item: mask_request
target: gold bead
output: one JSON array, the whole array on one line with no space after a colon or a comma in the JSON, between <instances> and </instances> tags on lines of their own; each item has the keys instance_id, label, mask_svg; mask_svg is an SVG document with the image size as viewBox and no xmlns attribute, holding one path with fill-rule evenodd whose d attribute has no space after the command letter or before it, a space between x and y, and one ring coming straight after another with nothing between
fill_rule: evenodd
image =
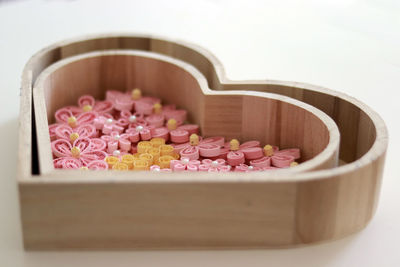
<instances>
[{"instance_id":1,"label":"gold bead","mask_svg":"<svg viewBox=\"0 0 400 267\"><path fill-rule=\"evenodd\" d=\"M195 146L197 146L199 143L199 136L196 134L194 133L190 135L190 145Z\"/></svg>"},{"instance_id":2,"label":"gold bead","mask_svg":"<svg viewBox=\"0 0 400 267\"><path fill-rule=\"evenodd\" d=\"M231 151L235 151L239 150L239 146L240 144L238 140L236 139L232 139L230 142L230 149Z\"/></svg>"},{"instance_id":3,"label":"gold bead","mask_svg":"<svg viewBox=\"0 0 400 267\"><path fill-rule=\"evenodd\" d=\"M70 141L73 142L77 139L79 138L79 134L75 132L73 133L71 133L70 136Z\"/></svg>"},{"instance_id":4,"label":"gold bead","mask_svg":"<svg viewBox=\"0 0 400 267\"><path fill-rule=\"evenodd\" d=\"M133 100L137 100L141 98L142 94L140 89L136 88L132 90L131 97Z\"/></svg>"},{"instance_id":5,"label":"gold bead","mask_svg":"<svg viewBox=\"0 0 400 267\"><path fill-rule=\"evenodd\" d=\"M290 163L290 167L294 167L300 165L295 161Z\"/></svg>"},{"instance_id":6,"label":"gold bead","mask_svg":"<svg viewBox=\"0 0 400 267\"><path fill-rule=\"evenodd\" d=\"M170 118L167 122L167 126L168 130L170 130L171 131L176 129L177 127L177 122L176 120L172 118L171 120Z\"/></svg>"},{"instance_id":7,"label":"gold bead","mask_svg":"<svg viewBox=\"0 0 400 267\"><path fill-rule=\"evenodd\" d=\"M92 110L92 106L90 105L84 105L86 106L82 106L84 107L82 108L84 112L88 112Z\"/></svg>"},{"instance_id":8,"label":"gold bead","mask_svg":"<svg viewBox=\"0 0 400 267\"><path fill-rule=\"evenodd\" d=\"M81 152L79 148L75 146L71 148L71 153L73 157L78 158L80 157L80 152Z\"/></svg>"},{"instance_id":9,"label":"gold bead","mask_svg":"<svg viewBox=\"0 0 400 267\"><path fill-rule=\"evenodd\" d=\"M263 149L264 151L264 155L268 157L273 156L274 153L273 148L271 145L265 145Z\"/></svg>"},{"instance_id":10,"label":"gold bead","mask_svg":"<svg viewBox=\"0 0 400 267\"><path fill-rule=\"evenodd\" d=\"M162 105L160 103L156 103L155 105L154 103L153 110L154 108L154 113L156 114L160 114L162 111Z\"/></svg>"},{"instance_id":11,"label":"gold bead","mask_svg":"<svg viewBox=\"0 0 400 267\"><path fill-rule=\"evenodd\" d=\"M67 121L68 125L72 128L75 128L77 125L77 120L75 116L70 116L72 117L69 117Z\"/></svg>"}]
</instances>

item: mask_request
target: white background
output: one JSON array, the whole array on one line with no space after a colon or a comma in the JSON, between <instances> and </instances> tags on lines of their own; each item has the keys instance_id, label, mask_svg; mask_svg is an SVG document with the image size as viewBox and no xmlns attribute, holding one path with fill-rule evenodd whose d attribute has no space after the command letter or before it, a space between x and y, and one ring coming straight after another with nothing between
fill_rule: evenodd
<instances>
[{"instance_id":1,"label":"white background","mask_svg":"<svg viewBox=\"0 0 400 267\"><path fill-rule=\"evenodd\" d=\"M285 1L241 2L214 0L192 2L188 1L34 1L0 2L0 165L0 266L203 266L207 265L226 266L309 266L400 266L399 240L400 236L400 158L398 154L400 135L400 102L400 2L395 0L357 1L351 0L311 1ZM16 158L20 78L23 67L31 55L43 47L60 40L81 35L116 31L157 34L168 37L181 39L201 45L216 55L223 63L229 78L237 80L246 79L277 79L311 83L347 93L366 103L381 115L389 128L390 140L380 201L376 215L365 230L341 240L302 248L275 250L207 251L82 252L23 252L16 180Z\"/></svg>"}]
</instances>

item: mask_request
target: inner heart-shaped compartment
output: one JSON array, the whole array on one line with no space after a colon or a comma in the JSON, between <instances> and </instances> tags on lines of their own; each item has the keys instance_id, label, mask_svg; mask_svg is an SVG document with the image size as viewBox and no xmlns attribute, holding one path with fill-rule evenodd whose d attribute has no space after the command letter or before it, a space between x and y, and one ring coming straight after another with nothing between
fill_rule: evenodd
<instances>
[{"instance_id":1,"label":"inner heart-shaped compartment","mask_svg":"<svg viewBox=\"0 0 400 267\"><path fill-rule=\"evenodd\" d=\"M38 133L39 164L42 173L53 171L48 124L54 122L54 112L65 105L73 105L81 95L88 94L103 100L108 89L124 91L134 88L140 88L147 95L160 97L164 103L172 103L188 111L188 120L199 125L203 136L223 136L227 139L236 138L242 141L256 139L265 144L273 144L283 148L299 147L302 153L301 164L289 171L301 171L327 168L336 166L339 146L339 131L332 119L318 109L296 100L283 96L273 94L247 91L215 91L210 89L204 76L192 66L184 62L154 53L135 51L105 51L85 54L61 60L44 70L35 83L34 94L34 103Z\"/></svg>"}]
</instances>

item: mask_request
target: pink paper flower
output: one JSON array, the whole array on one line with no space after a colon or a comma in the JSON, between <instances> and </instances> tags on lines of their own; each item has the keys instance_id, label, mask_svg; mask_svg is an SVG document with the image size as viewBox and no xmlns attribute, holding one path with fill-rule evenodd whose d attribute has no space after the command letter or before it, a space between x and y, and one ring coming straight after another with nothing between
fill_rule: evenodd
<instances>
[{"instance_id":1,"label":"pink paper flower","mask_svg":"<svg viewBox=\"0 0 400 267\"><path fill-rule=\"evenodd\" d=\"M123 110L120 114L120 117L128 122L128 128L134 128L140 125L145 126L149 125L148 124L145 119L143 114L133 113L127 110Z\"/></svg>"},{"instance_id":2,"label":"pink paper flower","mask_svg":"<svg viewBox=\"0 0 400 267\"><path fill-rule=\"evenodd\" d=\"M136 143L140 141L147 141L154 137L154 136L156 133L155 127L151 125L137 125L136 127L128 128L125 132L129 134L130 136L130 140L134 143Z\"/></svg>"},{"instance_id":3,"label":"pink paper flower","mask_svg":"<svg viewBox=\"0 0 400 267\"><path fill-rule=\"evenodd\" d=\"M159 98L151 97L142 97L140 90L136 92L139 94L135 97L133 91L123 92L112 90L108 90L106 93L106 99L113 102L116 110L121 111L130 111L134 110L136 114L149 115L153 113L153 108L154 104L161 102Z\"/></svg>"},{"instance_id":4,"label":"pink paper flower","mask_svg":"<svg viewBox=\"0 0 400 267\"><path fill-rule=\"evenodd\" d=\"M117 133L122 133L124 130L128 125L129 124L127 120L123 118L116 120L111 116L98 116L98 117L94 119L93 123L97 130L99 130L104 134L109 134L114 131L119 132Z\"/></svg>"},{"instance_id":5,"label":"pink paper flower","mask_svg":"<svg viewBox=\"0 0 400 267\"><path fill-rule=\"evenodd\" d=\"M57 137L55 131L58 126L63 125L62 123L52 123L54 124L50 124L49 127L49 131L50 141L53 141L57 139Z\"/></svg>"},{"instance_id":6,"label":"pink paper flower","mask_svg":"<svg viewBox=\"0 0 400 267\"><path fill-rule=\"evenodd\" d=\"M192 160L188 158L184 157L179 160L172 160L170 163L170 168L174 171L182 171L186 170L191 171L198 171L198 168L201 163L199 160Z\"/></svg>"},{"instance_id":7,"label":"pink paper flower","mask_svg":"<svg viewBox=\"0 0 400 267\"><path fill-rule=\"evenodd\" d=\"M131 134L127 133L121 134L115 131L114 131L109 134L111 135L105 135L101 136L101 139L105 141L107 144L107 153L112 154L113 154L114 151L119 150L122 152L127 152L131 150L131 143L130 138L131 140Z\"/></svg>"},{"instance_id":8,"label":"pink paper flower","mask_svg":"<svg viewBox=\"0 0 400 267\"><path fill-rule=\"evenodd\" d=\"M108 155L104 151L96 150L92 149L96 146L91 143L91 139L87 138L80 138L74 141L73 145L68 141L64 139L59 139L52 142L51 146L53 154L56 158L63 158L57 160L56 163L62 162L67 160L76 161L71 159L73 158L78 159L82 164L82 166L87 166L90 161L97 160L103 160Z\"/></svg>"},{"instance_id":9,"label":"pink paper flower","mask_svg":"<svg viewBox=\"0 0 400 267\"><path fill-rule=\"evenodd\" d=\"M87 112L75 115L73 113L71 110L64 108L60 108L62 109L57 110L55 114L56 121L57 123L66 124L70 126L71 128L75 128L81 125L85 124L89 124L93 122L96 119L97 115L95 112Z\"/></svg>"},{"instance_id":10,"label":"pink paper flower","mask_svg":"<svg viewBox=\"0 0 400 267\"><path fill-rule=\"evenodd\" d=\"M213 137L202 139L198 136L198 141L194 140L194 141L182 144L173 144L176 153L180 153L181 157L186 157L192 160L196 160L200 158L200 156L209 158L210 157L214 157L219 156L221 152L220 153L221 144L224 144L224 137ZM180 130L180 132L185 132L185 130ZM171 135L173 134L171 130ZM188 136L188 132L186 130L187 134Z\"/></svg>"},{"instance_id":11,"label":"pink paper flower","mask_svg":"<svg viewBox=\"0 0 400 267\"><path fill-rule=\"evenodd\" d=\"M114 106L112 102L107 100L103 101L96 101L93 96L89 95L82 95L78 100L78 105L81 110L81 112L85 112L92 111L96 112L100 115L106 113L111 113L113 109Z\"/></svg>"},{"instance_id":12,"label":"pink paper flower","mask_svg":"<svg viewBox=\"0 0 400 267\"><path fill-rule=\"evenodd\" d=\"M69 140L72 144L76 139L81 138L91 138L96 137L97 134L95 126L91 124L83 124L73 128L68 125L64 124L60 124L54 131L56 136L56 139L64 139Z\"/></svg>"},{"instance_id":13,"label":"pink paper flower","mask_svg":"<svg viewBox=\"0 0 400 267\"><path fill-rule=\"evenodd\" d=\"M231 166L227 165L225 160L223 159L218 159L214 160L208 159L203 159L200 165L199 166L199 171L216 172L227 172L231 171Z\"/></svg>"},{"instance_id":14,"label":"pink paper flower","mask_svg":"<svg viewBox=\"0 0 400 267\"><path fill-rule=\"evenodd\" d=\"M251 160L262 158L264 155L263 149L260 146L260 141L249 141L242 143L244 144L239 145L239 143L235 138L230 142L225 144L221 152L220 157L227 159L229 165L234 166L241 165L239 164L244 164L246 160L250 161ZM231 148L236 145L236 149Z\"/></svg>"}]
</instances>

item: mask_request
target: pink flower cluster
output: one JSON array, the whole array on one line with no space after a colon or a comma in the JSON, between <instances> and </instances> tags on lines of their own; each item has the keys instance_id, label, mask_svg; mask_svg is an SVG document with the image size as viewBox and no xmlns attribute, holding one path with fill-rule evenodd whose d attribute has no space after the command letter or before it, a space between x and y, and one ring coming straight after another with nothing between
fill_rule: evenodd
<instances>
[{"instance_id":1,"label":"pink flower cluster","mask_svg":"<svg viewBox=\"0 0 400 267\"><path fill-rule=\"evenodd\" d=\"M140 142L153 140L155 138L163 138L165 142L173 147L175 159L170 161L170 168L162 169L157 165L149 166L151 171L190 171L227 172L234 171L243 172L267 170L294 166L295 160L300 158L300 150L295 148L283 150L270 146L261 147L259 141L250 141L239 144L236 139L226 142L224 137L214 137L202 138L199 134L199 126L194 124L187 124L187 110L178 109L173 105L162 105L159 98L147 96L142 96L141 90L136 89L132 91L124 92L110 90L106 92L106 100L100 102L89 95L82 96L78 99L77 106L65 106L56 111L54 124L48 125L55 168L70 169L85 169L102 170L110 168L105 159L111 156L119 158L126 154L138 155L137 147Z\"/></svg>"}]
</instances>

